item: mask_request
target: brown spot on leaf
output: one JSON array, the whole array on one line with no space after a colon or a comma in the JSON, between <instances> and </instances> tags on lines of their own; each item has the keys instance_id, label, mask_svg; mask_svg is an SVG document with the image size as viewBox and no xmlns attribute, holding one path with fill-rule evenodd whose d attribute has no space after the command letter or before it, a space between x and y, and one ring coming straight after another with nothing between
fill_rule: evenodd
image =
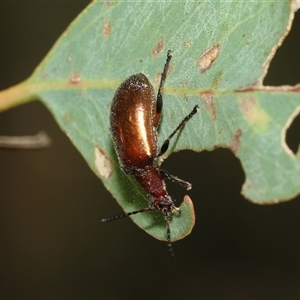
<instances>
[{"instance_id":1,"label":"brown spot on leaf","mask_svg":"<svg viewBox=\"0 0 300 300\"><path fill-rule=\"evenodd\" d=\"M106 9L110 8L110 2L111 1L107 0L105 2L105 7Z\"/></svg>"},{"instance_id":2,"label":"brown spot on leaf","mask_svg":"<svg viewBox=\"0 0 300 300\"><path fill-rule=\"evenodd\" d=\"M173 70L172 66L169 65L167 69L166 76L167 78L169 75Z\"/></svg>"},{"instance_id":3,"label":"brown spot on leaf","mask_svg":"<svg viewBox=\"0 0 300 300\"><path fill-rule=\"evenodd\" d=\"M112 164L111 160L106 154L104 150L97 146L94 148L95 162L95 167L99 174L103 177L107 179L111 177L113 172L112 168Z\"/></svg>"},{"instance_id":4,"label":"brown spot on leaf","mask_svg":"<svg viewBox=\"0 0 300 300\"><path fill-rule=\"evenodd\" d=\"M159 84L161 79L161 73L157 73L154 80L157 84ZM166 74L166 79L172 71L173 70L171 66L169 64Z\"/></svg>"},{"instance_id":5,"label":"brown spot on leaf","mask_svg":"<svg viewBox=\"0 0 300 300\"><path fill-rule=\"evenodd\" d=\"M238 149L239 149L241 143L240 138L242 134L242 130L240 129L238 129L235 133L233 139L230 144L229 147L231 151L235 154L236 154Z\"/></svg>"},{"instance_id":6,"label":"brown spot on leaf","mask_svg":"<svg viewBox=\"0 0 300 300\"><path fill-rule=\"evenodd\" d=\"M104 24L103 29L103 35L106 40L109 36L111 32L111 23L110 21L106 21Z\"/></svg>"},{"instance_id":7,"label":"brown spot on leaf","mask_svg":"<svg viewBox=\"0 0 300 300\"><path fill-rule=\"evenodd\" d=\"M73 72L71 75L71 76L69 80L71 84L79 84L81 81L81 77L79 72Z\"/></svg>"},{"instance_id":8,"label":"brown spot on leaf","mask_svg":"<svg viewBox=\"0 0 300 300\"><path fill-rule=\"evenodd\" d=\"M209 111L213 120L217 119L216 118L216 111L213 100L213 93L210 91L205 91L200 94L202 100L205 105L205 106Z\"/></svg>"},{"instance_id":9,"label":"brown spot on leaf","mask_svg":"<svg viewBox=\"0 0 300 300\"><path fill-rule=\"evenodd\" d=\"M69 123L73 121L73 120L72 116L70 112L66 112L64 115L64 118L65 122Z\"/></svg>"},{"instance_id":10,"label":"brown spot on leaf","mask_svg":"<svg viewBox=\"0 0 300 300\"><path fill-rule=\"evenodd\" d=\"M200 68L200 72L203 73L209 69L218 56L220 51L220 46L218 43L207 50L202 54L198 60L198 64Z\"/></svg>"},{"instance_id":11,"label":"brown spot on leaf","mask_svg":"<svg viewBox=\"0 0 300 300\"><path fill-rule=\"evenodd\" d=\"M252 110L256 105L256 99L254 97L251 97L243 99L241 107L242 107L243 111L247 113L248 112Z\"/></svg>"},{"instance_id":12,"label":"brown spot on leaf","mask_svg":"<svg viewBox=\"0 0 300 300\"><path fill-rule=\"evenodd\" d=\"M212 89L217 89L219 84L220 84L221 79L223 72L222 70L220 71L215 75L212 86Z\"/></svg>"},{"instance_id":13,"label":"brown spot on leaf","mask_svg":"<svg viewBox=\"0 0 300 300\"><path fill-rule=\"evenodd\" d=\"M158 42L157 44L152 51L152 55L156 57L160 53L163 48L163 45L164 41L162 37L161 37Z\"/></svg>"}]
</instances>

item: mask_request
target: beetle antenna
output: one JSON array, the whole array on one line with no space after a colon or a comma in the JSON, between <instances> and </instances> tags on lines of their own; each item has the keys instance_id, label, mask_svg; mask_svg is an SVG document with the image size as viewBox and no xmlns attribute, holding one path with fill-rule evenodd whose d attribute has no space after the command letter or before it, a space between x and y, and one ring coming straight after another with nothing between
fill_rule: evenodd
<instances>
[{"instance_id":1,"label":"beetle antenna","mask_svg":"<svg viewBox=\"0 0 300 300\"><path fill-rule=\"evenodd\" d=\"M162 110L162 104L163 106L162 97L162 90L164 83L165 82L168 69L170 61L172 57L171 50L168 50L167 55L166 63L165 63L163 71L161 75L161 78L158 91L156 105L156 110L159 114Z\"/></svg>"},{"instance_id":2,"label":"beetle antenna","mask_svg":"<svg viewBox=\"0 0 300 300\"><path fill-rule=\"evenodd\" d=\"M122 218L137 214L137 213L148 212L146 211L151 211L156 210L152 207L148 207L143 209L135 211L134 211L119 215L113 217L105 218L102 219L101 222L108 222L118 220Z\"/></svg>"},{"instance_id":3,"label":"beetle antenna","mask_svg":"<svg viewBox=\"0 0 300 300\"><path fill-rule=\"evenodd\" d=\"M167 55L166 63L165 63L163 71L161 75L161 78L159 87L158 94L161 94L161 91L166 78L167 72L171 58L172 58L171 50L168 50Z\"/></svg>"},{"instance_id":4,"label":"beetle antenna","mask_svg":"<svg viewBox=\"0 0 300 300\"><path fill-rule=\"evenodd\" d=\"M165 214L166 225L167 231L167 244L168 250L171 256L171 259L174 260L175 260L175 255L172 244L171 239L170 221L170 215L168 211Z\"/></svg>"},{"instance_id":5,"label":"beetle antenna","mask_svg":"<svg viewBox=\"0 0 300 300\"><path fill-rule=\"evenodd\" d=\"M171 256L171 260L175 260L175 255L172 244L171 239L170 220L170 214L167 210L167 212L165 212L165 217L167 232L167 244L168 250ZM101 222L108 222L117 220L121 219L125 217L129 217L129 216L144 212L147 212L157 210L153 207L149 207L139 210L130 212L112 217L106 218L101 219Z\"/></svg>"}]
</instances>

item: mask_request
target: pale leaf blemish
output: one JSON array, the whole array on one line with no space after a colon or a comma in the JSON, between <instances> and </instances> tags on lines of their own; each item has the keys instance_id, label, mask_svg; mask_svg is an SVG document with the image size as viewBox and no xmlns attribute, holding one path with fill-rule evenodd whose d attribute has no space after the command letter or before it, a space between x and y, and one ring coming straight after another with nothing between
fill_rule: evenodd
<instances>
[{"instance_id":1,"label":"pale leaf blemish","mask_svg":"<svg viewBox=\"0 0 300 300\"><path fill-rule=\"evenodd\" d=\"M100 148L96 146L94 149L95 163L95 167L99 174L103 177L107 179L111 177L113 172L112 167L112 163L110 159L106 154L103 149Z\"/></svg>"},{"instance_id":2,"label":"pale leaf blemish","mask_svg":"<svg viewBox=\"0 0 300 300\"><path fill-rule=\"evenodd\" d=\"M190 48L191 47L191 43L189 41L185 41L184 44L185 49L186 48Z\"/></svg>"},{"instance_id":3,"label":"pale leaf blemish","mask_svg":"<svg viewBox=\"0 0 300 300\"><path fill-rule=\"evenodd\" d=\"M198 64L200 69L200 72L203 73L207 71L211 66L218 56L220 51L220 46L218 43L207 50L200 56L198 60Z\"/></svg>"},{"instance_id":4,"label":"pale leaf blemish","mask_svg":"<svg viewBox=\"0 0 300 300\"><path fill-rule=\"evenodd\" d=\"M295 154L293 152L286 143L286 134L288 129L291 125L294 120L300 113L300 104L293 112L289 117L287 121L283 127L281 131L281 144L286 153L293 158L295 158Z\"/></svg>"},{"instance_id":5,"label":"pale leaf blemish","mask_svg":"<svg viewBox=\"0 0 300 300\"><path fill-rule=\"evenodd\" d=\"M152 51L152 55L156 57L160 53L163 48L164 42L163 38L161 37L158 42L157 44Z\"/></svg>"},{"instance_id":6,"label":"pale leaf blemish","mask_svg":"<svg viewBox=\"0 0 300 300\"><path fill-rule=\"evenodd\" d=\"M220 82L220 78L215 78L213 82L213 86L218 86Z\"/></svg>"},{"instance_id":7,"label":"pale leaf blemish","mask_svg":"<svg viewBox=\"0 0 300 300\"><path fill-rule=\"evenodd\" d=\"M271 122L269 115L258 105L255 97L254 97L248 96L250 97L243 98L240 103L241 110L244 116L244 117L248 123L256 127L261 131L267 131L268 127Z\"/></svg>"},{"instance_id":8,"label":"pale leaf blemish","mask_svg":"<svg viewBox=\"0 0 300 300\"><path fill-rule=\"evenodd\" d=\"M202 92L200 95L203 102L210 113L213 120L216 120L216 109L214 105L214 101L213 94L211 91L204 91L206 92Z\"/></svg>"},{"instance_id":9,"label":"pale leaf blemish","mask_svg":"<svg viewBox=\"0 0 300 300\"><path fill-rule=\"evenodd\" d=\"M241 143L240 138L242 134L242 130L241 129L237 129L237 130L234 135L233 139L230 144L229 147L231 151L235 154L236 154L239 148Z\"/></svg>"},{"instance_id":10,"label":"pale leaf blemish","mask_svg":"<svg viewBox=\"0 0 300 300\"><path fill-rule=\"evenodd\" d=\"M79 72L73 72L71 75L69 80L71 84L79 84L81 81L81 76Z\"/></svg>"},{"instance_id":11,"label":"pale leaf blemish","mask_svg":"<svg viewBox=\"0 0 300 300\"><path fill-rule=\"evenodd\" d=\"M104 39L106 39L110 36L111 32L111 23L110 21L106 21L104 24L102 32L104 37Z\"/></svg>"},{"instance_id":12,"label":"pale leaf blemish","mask_svg":"<svg viewBox=\"0 0 300 300\"><path fill-rule=\"evenodd\" d=\"M186 88L185 87L187 86L188 82L189 81L185 80L182 82L182 87Z\"/></svg>"}]
</instances>

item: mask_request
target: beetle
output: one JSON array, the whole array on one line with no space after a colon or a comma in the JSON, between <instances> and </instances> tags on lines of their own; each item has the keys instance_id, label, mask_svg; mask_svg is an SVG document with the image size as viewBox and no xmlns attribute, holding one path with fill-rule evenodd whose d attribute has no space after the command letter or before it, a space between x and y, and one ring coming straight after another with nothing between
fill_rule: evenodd
<instances>
[{"instance_id":1,"label":"beetle","mask_svg":"<svg viewBox=\"0 0 300 300\"><path fill-rule=\"evenodd\" d=\"M124 80L118 88L113 99L110 112L110 127L114 146L118 159L121 168L126 174L134 176L135 178L150 197L151 202L149 206L145 208L109 218L102 219L102 222L112 221L139 213L153 211L161 211L165 217L167 233L166 232L167 245L172 258L175 257L171 241L170 220L171 213L176 212L180 213L180 209L175 206L173 201L167 191L164 179L167 178L174 182L177 182L188 190L193 186L189 183L160 169L157 159L167 151L171 139L185 124L189 120L197 113L199 107L197 104L191 111L179 124L164 142L159 152L157 142L157 130L161 117L163 103L162 98L162 89L165 82L170 61L172 57L170 49L167 53L167 57L161 77L157 97L155 97L154 89L148 78L142 73L135 74Z\"/></svg>"}]
</instances>

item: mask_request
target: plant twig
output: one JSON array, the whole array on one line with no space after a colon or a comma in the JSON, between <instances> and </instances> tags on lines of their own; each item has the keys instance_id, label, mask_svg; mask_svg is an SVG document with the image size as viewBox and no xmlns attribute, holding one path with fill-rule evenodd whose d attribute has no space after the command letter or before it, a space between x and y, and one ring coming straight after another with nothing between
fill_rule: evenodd
<instances>
[{"instance_id":1,"label":"plant twig","mask_svg":"<svg viewBox=\"0 0 300 300\"><path fill-rule=\"evenodd\" d=\"M33 136L21 136L17 137L7 136L0 136L0 148L24 149L40 149L48 147L52 144L51 138L44 132L40 131L37 135Z\"/></svg>"}]
</instances>

